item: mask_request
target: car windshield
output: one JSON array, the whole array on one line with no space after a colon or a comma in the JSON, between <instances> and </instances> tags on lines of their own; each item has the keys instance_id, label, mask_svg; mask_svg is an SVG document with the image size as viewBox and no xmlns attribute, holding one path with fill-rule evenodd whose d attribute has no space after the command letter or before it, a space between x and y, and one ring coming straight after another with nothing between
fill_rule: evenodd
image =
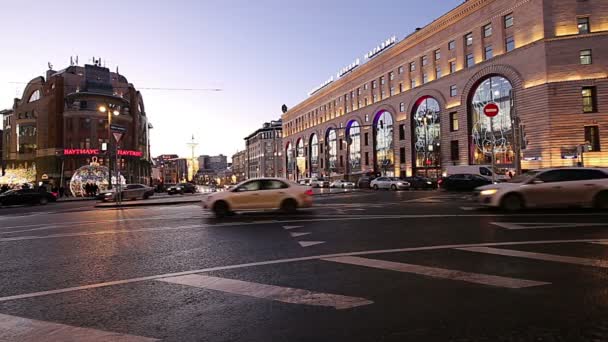
<instances>
[{"instance_id":1,"label":"car windshield","mask_svg":"<svg viewBox=\"0 0 608 342\"><path fill-rule=\"evenodd\" d=\"M529 180L534 177L541 172L537 170L533 170L535 171L529 171L525 173L514 177L507 182L512 183L523 183Z\"/></svg>"}]
</instances>

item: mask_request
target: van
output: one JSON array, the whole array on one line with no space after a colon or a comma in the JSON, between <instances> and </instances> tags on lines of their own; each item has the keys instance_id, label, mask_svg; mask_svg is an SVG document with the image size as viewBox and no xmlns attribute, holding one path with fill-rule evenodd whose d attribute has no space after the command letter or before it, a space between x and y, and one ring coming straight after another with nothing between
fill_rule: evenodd
<instances>
[{"instance_id":1,"label":"van","mask_svg":"<svg viewBox=\"0 0 608 342\"><path fill-rule=\"evenodd\" d=\"M486 178L492 180L493 174L492 167L489 165L459 165L457 166L447 166L446 171L444 176L446 177L455 174L473 174L481 176ZM496 171L495 178L498 181L503 181L507 180L506 175Z\"/></svg>"}]
</instances>

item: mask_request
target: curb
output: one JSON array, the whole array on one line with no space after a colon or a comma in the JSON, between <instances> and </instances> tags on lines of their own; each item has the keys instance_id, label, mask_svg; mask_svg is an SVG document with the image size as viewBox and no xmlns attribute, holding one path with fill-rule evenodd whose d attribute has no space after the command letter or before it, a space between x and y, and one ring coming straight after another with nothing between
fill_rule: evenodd
<instances>
[{"instance_id":1,"label":"curb","mask_svg":"<svg viewBox=\"0 0 608 342\"><path fill-rule=\"evenodd\" d=\"M201 200L180 200L182 201L160 202L149 202L131 203L127 202L119 205L114 203L110 204L100 204L94 206L97 208L117 208L132 207L147 206L170 205L184 204L197 203L201 203Z\"/></svg>"}]
</instances>

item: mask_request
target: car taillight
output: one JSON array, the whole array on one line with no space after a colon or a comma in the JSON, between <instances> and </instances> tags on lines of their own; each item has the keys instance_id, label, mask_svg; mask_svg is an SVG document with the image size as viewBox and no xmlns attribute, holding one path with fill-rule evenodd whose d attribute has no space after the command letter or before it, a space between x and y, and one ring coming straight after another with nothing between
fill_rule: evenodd
<instances>
[{"instance_id":1,"label":"car taillight","mask_svg":"<svg viewBox=\"0 0 608 342\"><path fill-rule=\"evenodd\" d=\"M443 183L443 179L439 179L437 183L440 185Z\"/></svg>"},{"instance_id":2,"label":"car taillight","mask_svg":"<svg viewBox=\"0 0 608 342\"><path fill-rule=\"evenodd\" d=\"M313 191L310 189L309 189L305 191L305 194L309 196L312 196L313 195Z\"/></svg>"}]
</instances>

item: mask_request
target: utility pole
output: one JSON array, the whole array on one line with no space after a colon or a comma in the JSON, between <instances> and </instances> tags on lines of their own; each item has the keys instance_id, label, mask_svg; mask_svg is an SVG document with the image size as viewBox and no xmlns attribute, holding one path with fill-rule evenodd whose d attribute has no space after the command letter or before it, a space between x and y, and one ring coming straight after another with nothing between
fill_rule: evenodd
<instances>
[{"instance_id":1,"label":"utility pole","mask_svg":"<svg viewBox=\"0 0 608 342\"><path fill-rule=\"evenodd\" d=\"M195 150L198 145L199 144L195 142L195 138L194 135L192 135L191 142L187 143L187 144L191 150L191 173L192 179L190 180L194 181L195 173Z\"/></svg>"}]
</instances>

